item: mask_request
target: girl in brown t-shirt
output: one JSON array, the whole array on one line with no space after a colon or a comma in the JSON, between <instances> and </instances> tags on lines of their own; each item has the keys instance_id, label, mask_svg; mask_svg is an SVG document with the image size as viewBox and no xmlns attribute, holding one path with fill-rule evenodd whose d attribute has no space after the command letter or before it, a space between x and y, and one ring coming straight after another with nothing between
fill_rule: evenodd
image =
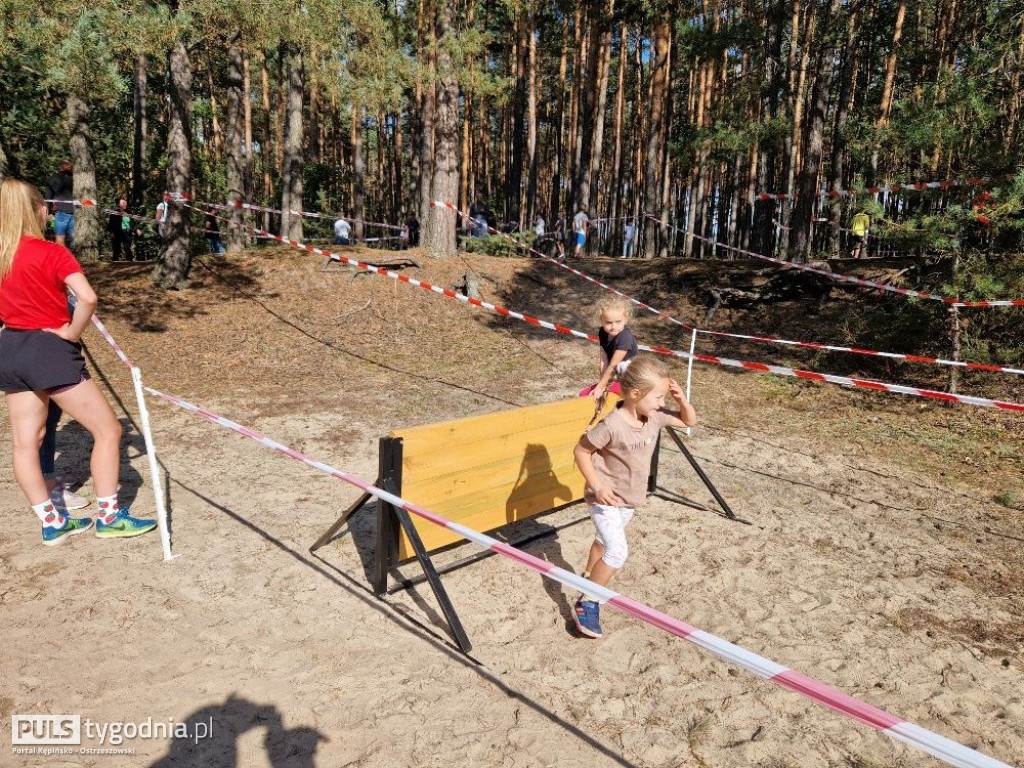
<instances>
[{"instance_id":1,"label":"girl in brown t-shirt","mask_svg":"<svg viewBox=\"0 0 1024 768\"><path fill-rule=\"evenodd\" d=\"M669 377L667 367L660 359L649 357L637 357L621 377L622 400L617 409L581 438L574 452L576 462L586 481L585 499L589 505L596 532L584 576L604 587L622 566L629 554L624 530L635 510L646 501L646 486L650 463L660 429L664 426L681 428L696 425L696 413L677 382ZM599 620L599 605L594 596L582 594L575 604L574 618L578 629L585 636L597 638L602 636ZM678 413L664 410L665 397L670 394L679 407Z\"/></svg>"}]
</instances>

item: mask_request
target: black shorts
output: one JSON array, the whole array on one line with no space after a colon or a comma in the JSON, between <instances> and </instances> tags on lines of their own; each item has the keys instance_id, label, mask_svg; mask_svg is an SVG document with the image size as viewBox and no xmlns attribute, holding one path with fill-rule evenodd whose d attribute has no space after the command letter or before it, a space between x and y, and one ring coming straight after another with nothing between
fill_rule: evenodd
<instances>
[{"instance_id":1,"label":"black shorts","mask_svg":"<svg viewBox=\"0 0 1024 768\"><path fill-rule=\"evenodd\" d=\"M11 393L30 391L46 391L58 388L72 386L90 377L86 368L80 345L65 340L55 334L40 330L21 330L5 328L0 332L0 391Z\"/></svg>"}]
</instances>

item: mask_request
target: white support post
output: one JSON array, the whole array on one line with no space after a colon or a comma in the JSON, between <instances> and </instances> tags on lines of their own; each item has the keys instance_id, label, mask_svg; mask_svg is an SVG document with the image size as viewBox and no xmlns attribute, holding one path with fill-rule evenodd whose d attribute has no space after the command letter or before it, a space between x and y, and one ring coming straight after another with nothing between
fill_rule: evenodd
<instances>
[{"instance_id":1,"label":"white support post","mask_svg":"<svg viewBox=\"0 0 1024 768\"><path fill-rule=\"evenodd\" d=\"M138 404L142 429L150 471L164 560L168 561L175 557L172 553L170 537L167 525L167 518L164 493L151 432L148 411L144 396L140 368L132 366L131 371Z\"/></svg>"},{"instance_id":2,"label":"white support post","mask_svg":"<svg viewBox=\"0 0 1024 768\"><path fill-rule=\"evenodd\" d=\"M690 356L688 360L687 371L686 396L688 402L691 396L692 373L694 360L694 355L697 337L697 330L695 327L692 331L690 350ZM692 431L690 427L686 427L686 432L687 436L691 435Z\"/></svg>"}]
</instances>

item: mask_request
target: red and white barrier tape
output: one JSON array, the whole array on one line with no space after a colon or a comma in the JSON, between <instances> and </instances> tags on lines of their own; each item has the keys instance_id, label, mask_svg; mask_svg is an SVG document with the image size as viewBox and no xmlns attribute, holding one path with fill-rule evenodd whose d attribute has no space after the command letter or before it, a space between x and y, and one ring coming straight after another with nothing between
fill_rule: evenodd
<instances>
[{"instance_id":1,"label":"red and white barrier tape","mask_svg":"<svg viewBox=\"0 0 1024 768\"><path fill-rule=\"evenodd\" d=\"M996 372L1024 375L1024 370L963 361L954 361L914 354L885 352L813 342L787 340L776 337L755 336L700 328L680 320L581 271L546 255L505 233L489 228L494 233L502 236L531 253L596 285L609 291L674 324L689 330L708 335L815 349L897 359L910 362L935 364ZM431 207L445 207L464 217L468 216L452 204L445 202L433 201Z\"/></svg>"},{"instance_id":2,"label":"red and white barrier tape","mask_svg":"<svg viewBox=\"0 0 1024 768\"><path fill-rule=\"evenodd\" d=\"M992 300L969 302L959 301L953 298L898 287L891 285L878 283L814 268L807 265L785 261L721 243L709 238L689 233L677 226L669 224L664 226L674 229L684 235L710 244L717 247L776 264L782 267L817 274L832 280L850 283L862 287L887 291L907 296L938 301L954 307L995 307L1024 306L1024 300ZM645 217L661 225L660 221L651 214L645 214Z\"/></svg>"},{"instance_id":3,"label":"red and white barrier tape","mask_svg":"<svg viewBox=\"0 0 1024 768\"><path fill-rule=\"evenodd\" d=\"M976 370L1005 373L1017 375L1024 375L1024 369L1020 369L963 361L957 361L911 354L887 352L840 346L821 343L789 340L775 337L763 337L701 329L696 329L699 333L753 341L773 343L782 345L802 347L826 351L840 352L882 357L910 362L934 364Z\"/></svg>"},{"instance_id":4,"label":"red and white barrier tape","mask_svg":"<svg viewBox=\"0 0 1024 768\"><path fill-rule=\"evenodd\" d=\"M92 323L112 348L115 353L130 370L136 367L121 348L116 341L95 313L91 318Z\"/></svg>"},{"instance_id":5,"label":"red and white barrier tape","mask_svg":"<svg viewBox=\"0 0 1024 768\"><path fill-rule=\"evenodd\" d=\"M823 382L936 399L985 407L1024 412L1024 404L939 392L925 389L807 371L774 365L736 360L673 350L662 347L639 345L639 349L686 360L692 358L703 362ZM325 257L429 291L508 317L564 334L598 343L596 336L561 325L543 320L455 292L403 274L375 266L249 226L236 224L228 219L222 219L227 222L305 251ZM186 207L194 207L184 203L178 203Z\"/></svg>"},{"instance_id":6,"label":"red and white barrier tape","mask_svg":"<svg viewBox=\"0 0 1024 768\"><path fill-rule=\"evenodd\" d=\"M288 213L305 218L316 218L330 220L335 220L343 218L351 222L357 222L361 221L364 225L401 231L405 227L384 223L374 222L352 218L350 219L340 214L335 215L313 212L289 210ZM286 213L281 209L277 209L236 201L229 200L227 204L219 204L199 201L199 205L225 210L230 210L234 208L256 212L279 213Z\"/></svg>"},{"instance_id":7,"label":"red and white barrier tape","mask_svg":"<svg viewBox=\"0 0 1024 768\"><path fill-rule=\"evenodd\" d=\"M70 200L48 199L44 199L44 203L57 204L71 204L80 207L93 207L97 206L97 200L86 198L81 199Z\"/></svg>"},{"instance_id":8,"label":"red and white barrier tape","mask_svg":"<svg viewBox=\"0 0 1024 768\"><path fill-rule=\"evenodd\" d=\"M965 179L961 181L948 180L877 185L869 187L837 190L820 190L814 195L819 198L841 198L886 192L923 191L994 184L1004 181L1013 181L1016 177L1012 174L1007 174L1003 176ZM773 200L785 200L798 198L798 193L759 192L755 195L755 199L760 201Z\"/></svg>"},{"instance_id":9,"label":"red and white barrier tape","mask_svg":"<svg viewBox=\"0 0 1024 768\"><path fill-rule=\"evenodd\" d=\"M894 739L923 751L959 768L1011 768L1009 765L914 724L700 629L638 601L599 585L517 548L453 521L297 451L222 416L147 386L148 392L170 403L349 484L377 498L460 535L483 549L492 551L525 566L551 580L596 597L602 602L657 628L688 641L722 659L884 733Z\"/></svg>"}]
</instances>

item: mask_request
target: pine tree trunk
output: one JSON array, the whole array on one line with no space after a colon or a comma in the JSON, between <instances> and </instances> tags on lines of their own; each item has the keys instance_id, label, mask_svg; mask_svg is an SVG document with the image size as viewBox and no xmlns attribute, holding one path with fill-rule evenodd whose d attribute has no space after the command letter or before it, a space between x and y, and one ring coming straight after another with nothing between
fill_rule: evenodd
<instances>
[{"instance_id":1,"label":"pine tree trunk","mask_svg":"<svg viewBox=\"0 0 1024 768\"><path fill-rule=\"evenodd\" d=\"M459 178L458 165L458 117L459 89L447 39L452 33L452 6L444 0L440 0L437 9L437 34L440 43L437 56L438 84L436 123L436 142L431 194L432 199L447 201L457 199ZM447 207L430 208L424 231L424 245L429 254L437 258L456 254L456 214Z\"/></svg>"},{"instance_id":2,"label":"pine tree trunk","mask_svg":"<svg viewBox=\"0 0 1024 768\"><path fill-rule=\"evenodd\" d=\"M565 204L565 212L568 217L572 216L576 206L576 187L579 162L579 133L581 80L585 66L582 62L584 58L582 26L584 21L583 4L577 4L574 14L574 26L572 76L569 97L570 114L568 134L566 138L565 149L568 156L568 161L564 175L568 181Z\"/></svg>"},{"instance_id":3,"label":"pine tree trunk","mask_svg":"<svg viewBox=\"0 0 1024 768\"><path fill-rule=\"evenodd\" d=\"M669 96L669 56L671 44L672 23L668 17L662 17L656 22L652 45L651 80L651 99L648 112L650 120L646 151L644 182L644 200L645 212L658 217L662 212L663 165L662 160L665 150L667 107ZM649 219L645 219L644 253L646 258L652 258L658 251L659 237L658 224Z\"/></svg>"},{"instance_id":4,"label":"pine tree trunk","mask_svg":"<svg viewBox=\"0 0 1024 768\"><path fill-rule=\"evenodd\" d=\"M226 152L226 170L227 196L229 201L239 203L245 201L245 162L243 142L244 136L244 127L242 123L242 103L246 97L243 87L241 37L240 33L231 38L227 51L227 71ZM232 220L225 233L226 251L237 252L245 247L246 240L244 232L241 228L242 212L240 208L231 208L226 215Z\"/></svg>"},{"instance_id":5,"label":"pine tree trunk","mask_svg":"<svg viewBox=\"0 0 1024 768\"><path fill-rule=\"evenodd\" d=\"M961 324L959 312L959 307L950 307L950 318L951 361L961 361ZM949 379L948 390L950 394L956 394L959 376L959 367L951 366L949 370ZM952 266L952 284L956 286L960 265L961 255L959 251L955 251Z\"/></svg>"},{"instance_id":6,"label":"pine tree trunk","mask_svg":"<svg viewBox=\"0 0 1024 768\"><path fill-rule=\"evenodd\" d=\"M207 70L207 83L209 94L209 98L211 121L211 148L213 157L218 163L222 155L224 142L224 138L221 129L218 114L218 106L216 98L214 86L212 65L208 65Z\"/></svg>"},{"instance_id":7,"label":"pine tree trunk","mask_svg":"<svg viewBox=\"0 0 1024 768\"><path fill-rule=\"evenodd\" d=\"M353 187L353 215L355 220L353 226L356 240L362 240L364 236L365 198L365 180L366 175L365 158L363 144L363 108L357 99L353 99L350 140L352 153Z\"/></svg>"},{"instance_id":8,"label":"pine tree trunk","mask_svg":"<svg viewBox=\"0 0 1024 768\"><path fill-rule=\"evenodd\" d=\"M561 55L560 53L558 88L558 116L554 141L552 182L549 203L549 220L553 231L558 219L562 217L562 185L564 162L565 139L567 124L565 112L565 98L569 40L568 35L568 13L563 18Z\"/></svg>"},{"instance_id":9,"label":"pine tree trunk","mask_svg":"<svg viewBox=\"0 0 1024 768\"><path fill-rule=\"evenodd\" d=\"M832 135L832 149L830 163L829 189L835 190L844 188L844 176L846 141L845 129L852 106L852 94L855 87L856 62L858 49L859 16L857 11L852 11L848 21L846 44L840 54L843 58L841 74L840 89L836 99L835 117Z\"/></svg>"},{"instance_id":10,"label":"pine tree trunk","mask_svg":"<svg viewBox=\"0 0 1024 768\"><path fill-rule=\"evenodd\" d=\"M886 72L881 99L880 114L875 127L880 130L884 129L888 124L893 98L899 48L906 14L906 0L900 0L896 14L891 48L886 63ZM871 165L873 172L877 171L879 155L877 140L872 152Z\"/></svg>"},{"instance_id":11,"label":"pine tree trunk","mask_svg":"<svg viewBox=\"0 0 1024 768\"><path fill-rule=\"evenodd\" d=\"M600 176L600 167L603 150L605 122L612 42L612 15L614 11L615 0L608 0L608 6L606 10L606 17L601 19L601 32L595 53L598 63L595 83L597 95L593 124L593 137L588 160L588 174L591 188L588 197L583 199L589 201L588 210L595 213L598 209L598 185L596 181Z\"/></svg>"},{"instance_id":12,"label":"pine tree trunk","mask_svg":"<svg viewBox=\"0 0 1024 768\"><path fill-rule=\"evenodd\" d=\"M613 163L610 180L612 185L609 198L608 214L613 226L618 226L618 220L622 213L623 191L624 180L622 175L623 155L623 136L625 108L626 75L628 64L628 26L624 21L620 28L620 47L618 61L617 86L614 113L614 134Z\"/></svg>"},{"instance_id":13,"label":"pine tree trunk","mask_svg":"<svg viewBox=\"0 0 1024 768\"><path fill-rule=\"evenodd\" d=\"M617 226L623 210L623 187L625 183L623 164L623 132L626 114L626 72L629 65L627 55L629 51L629 27L624 22L618 33L618 71L615 83L615 102L614 121L612 131L614 135L612 152L611 175L608 202L608 216L613 226Z\"/></svg>"},{"instance_id":14,"label":"pine tree trunk","mask_svg":"<svg viewBox=\"0 0 1024 768\"><path fill-rule=\"evenodd\" d=\"M131 193L130 198L131 208L136 211L142 210L145 191L145 183L143 177L143 168L146 152L147 130L146 114L147 82L147 59L145 53L141 53L136 56L134 72L133 136L133 151Z\"/></svg>"},{"instance_id":15,"label":"pine tree trunk","mask_svg":"<svg viewBox=\"0 0 1024 768\"><path fill-rule=\"evenodd\" d=\"M88 104L76 93L67 97L67 112L71 159L74 165L73 192L75 199L97 199L95 164L91 144L90 126L89 122L91 114ZM76 255L79 261L86 263L98 261L99 255L99 245L100 231L98 211L95 206L75 206L75 233L74 242Z\"/></svg>"},{"instance_id":16,"label":"pine tree trunk","mask_svg":"<svg viewBox=\"0 0 1024 768\"><path fill-rule=\"evenodd\" d=\"M315 79L311 76L309 84L309 122L307 127L308 137L305 144L312 156L312 162L319 164L323 162L322 146L320 140L320 105L319 92ZM311 54L311 72L316 73L317 60L315 50Z\"/></svg>"},{"instance_id":17,"label":"pine tree trunk","mask_svg":"<svg viewBox=\"0 0 1024 768\"><path fill-rule=\"evenodd\" d=\"M303 222L301 216L290 213L291 210L301 211L303 206L303 68L302 53L298 47L290 47L287 56L287 93L282 182L282 215L281 230L282 234L294 240L303 240Z\"/></svg>"},{"instance_id":18,"label":"pine tree trunk","mask_svg":"<svg viewBox=\"0 0 1024 768\"><path fill-rule=\"evenodd\" d=\"M527 90L528 23L525 12L516 12L513 23L515 43L512 50L513 96L510 113L511 121L508 126L509 136L505 194L505 221L521 221L521 198L526 140L525 129Z\"/></svg>"},{"instance_id":19,"label":"pine tree trunk","mask_svg":"<svg viewBox=\"0 0 1024 768\"><path fill-rule=\"evenodd\" d=\"M262 106L264 113L264 143L261 147L261 158L263 174L263 189L265 205L271 205L274 198L274 189L272 173L272 161L277 152L276 143L274 147L271 142L274 138L273 125L273 117L271 108L268 58L265 51L261 59ZM270 212L264 211L262 228L267 232L271 229Z\"/></svg>"},{"instance_id":20,"label":"pine tree trunk","mask_svg":"<svg viewBox=\"0 0 1024 768\"><path fill-rule=\"evenodd\" d=\"M1018 136L1022 110L1024 106L1024 66L1018 65L1014 70L1011 80L1011 85L1009 93L1009 102L1006 107L1007 117L1007 128L1004 143L1005 153L1010 154ZM1024 25L1022 25L1020 35L1017 56L1018 62L1024 62Z\"/></svg>"},{"instance_id":21,"label":"pine tree trunk","mask_svg":"<svg viewBox=\"0 0 1024 768\"><path fill-rule=\"evenodd\" d=\"M524 228L534 219L536 209L538 160L537 153L538 110L537 105L537 42L536 25L537 19L533 3L531 3L527 19L528 39L527 68L527 143L526 156L527 182L521 207L520 225Z\"/></svg>"},{"instance_id":22,"label":"pine tree trunk","mask_svg":"<svg viewBox=\"0 0 1024 768\"><path fill-rule=\"evenodd\" d=\"M806 27L800 60L799 74L792 102L793 125L790 140L786 190L791 193L796 191L796 177L802 161L802 148L801 141L805 133L804 116L807 83L812 52L814 48L815 31L817 20L817 5L812 3L807 11ZM805 227L809 228L810 224L793 218L792 208L786 208L782 217L782 224L792 227L789 240L780 237L783 244L794 245L793 234L795 229ZM788 251L784 245L782 257L787 259ZM813 76L817 83L817 72ZM796 35L798 27L793 28Z\"/></svg>"},{"instance_id":23,"label":"pine tree trunk","mask_svg":"<svg viewBox=\"0 0 1024 768\"><path fill-rule=\"evenodd\" d=\"M784 84L782 68L776 64L781 57L783 34L786 19L785 0L775 0L769 9L769 15L766 21L766 33L763 83L761 97L761 113L767 120L776 120L780 107L780 93ZM774 251L775 242L773 220L779 205L773 200L757 201L752 195L751 200L754 210L753 232L750 241L751 250L770 256ZM756 171L756 188L763 191L776 189L778 165L778 144L772 137L762 137L759 143L759 152Z\"/></svg>"},{"instance_id":24,"label":"pine tree trunk","mask_svg":"<svg viewBox=\"0 0 1024 768\"><path fill-rule=\"evenodd\" d=\"M191 110L192 88L192 71L188 52L183 42L179 39L171 49L168 59L171 103L167 139L167 192L189 194L192 186L191 164L192 154L192 117ZM189 245L189 210L171 202L165 227L164 250L152 276L154 283L160 287L177 289L183 286L190 270L191 256Z\"/></svg>"},{"instance_id":25,"label":"pine tree trunk","mask_svg":"<svg viewBox=\"0 0 1024 768\"><path fill-rule=\"evenodd\" d=\"M252 105L250 96L251 90L251 79L250 60L247 50L243 47L242 52L243 74L243 89L244 143L243 153L244 161L244 192L245 200L249 202L253 200L254 187L253 178L253 160L252 155L253 137Z\"/></svg>"},{"instance_id":26,"label":"pine tree trunk","mask_svg":"<svg viewBox=\"0 0 1024 768\"><path fill-rule=\"evenodd\" d=\"M397 112L394 117L394 157L394 177L393 181L394 197L393 221L399 222L400 215L404 220L406 201L403 172L404 156L404 137L401 114Z\"/></svg>"},{"instance_id":27,"label":"pine tree trunk","mask_svg":"<svg viewBox=\"0 0 1024 768\"><path fill-rule=\"evenodd\" d=\"M422 96L419 108L418 143L417 216L421 224L427 222L430 210L432 178L434 173L436 90L436 64L433 50L435 37L433 3L442 0L432 0L432 2L421 2L420 17L421 21L419 58L425 63L425 80L422 84Z\"/></svg>"}]
</instances>

